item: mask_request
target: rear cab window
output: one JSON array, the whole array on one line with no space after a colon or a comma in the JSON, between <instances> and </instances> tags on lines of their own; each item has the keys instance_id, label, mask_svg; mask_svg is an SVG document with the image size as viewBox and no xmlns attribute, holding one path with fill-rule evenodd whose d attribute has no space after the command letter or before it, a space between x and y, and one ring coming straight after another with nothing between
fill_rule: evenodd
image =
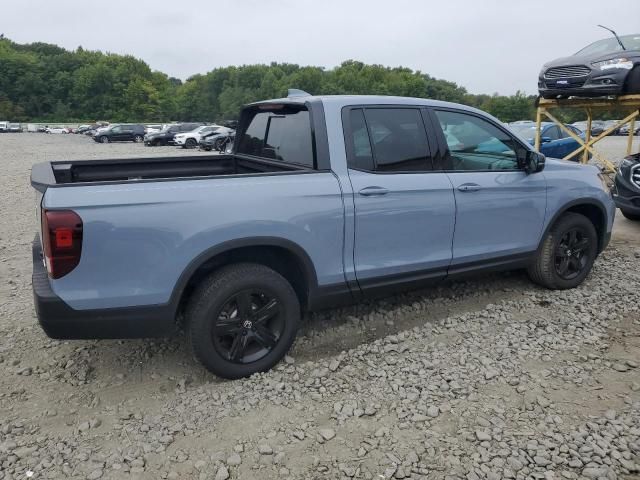
<instances>
[{"instance_id":1,"label":"rear cab window","mask_svg":"<svg viewBox=\"0 0 640 480\"><path fill-rule=\"evenodd\" d=\"M236 151L236 154L262 158L311 168L315 168L315 155L310 116L308 109L303 105L282 105L278 104L270 105L265 104L252 109L247 112L246 129L241 135Z\"/></svg>"}]
</instances>

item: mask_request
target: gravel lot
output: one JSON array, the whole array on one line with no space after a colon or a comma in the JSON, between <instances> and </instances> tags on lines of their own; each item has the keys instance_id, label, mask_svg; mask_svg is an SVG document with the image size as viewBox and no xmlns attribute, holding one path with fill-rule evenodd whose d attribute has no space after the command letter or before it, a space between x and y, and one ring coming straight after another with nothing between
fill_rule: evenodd
<instances>
[{"instance_id":1,"label":"gravel lot","mask_svg":"<svg viewBox=\"0 0 640 480\"><path fill-rule=\"evenodd\" d=\"M640 310L637 299L640 282L640 226L619 218L611 246L597 261L593 272L581 289L561 292L547 291L533 286L521 272L500 274L310 316L290 357L271 372L232 383L214 378L193 360L183 339L61 342L48 339L37 325L32 303L30 245L35 231L33 193L28 182L31 163L47 160L186 154L177 148L149 148L132 144L96 144L84 136L31 134L0 135L1 192L0 281L0 480L32 478L246 479L307 478L515 479L640 478ZM616 154L624 150L624 138L608 138L603 148Z\"/></svg>"}]
</instances>

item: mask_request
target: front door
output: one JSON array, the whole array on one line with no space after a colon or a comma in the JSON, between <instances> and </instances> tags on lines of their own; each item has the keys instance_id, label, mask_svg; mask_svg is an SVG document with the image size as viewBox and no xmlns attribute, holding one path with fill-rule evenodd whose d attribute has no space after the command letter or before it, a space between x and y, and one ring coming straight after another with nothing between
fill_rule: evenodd
<instances>
[{"instance_id":1,"label":"front door","mask_svg":"<svg viewBox=\"0 0 640 480\"><path fill-rule=\"evenodd\" d=\"M429 145L422 112L419 108L383 107L354 107L344 113L343 118L348 154L349 175L352 186L355 215L354 264L358 283L363 290L370 291L378 289L384 290L411 283L444 277L451 259L451 246L455 217L455 204L451 183L445 173L433 171Z\"/></svg>"},{"instance_id":2,"label":"front door","mask_svg":"<svg viewBox=\"0 0 640 480\"><path fill-rule=\"evenodd\" d=\"M537 249L543 226L546 206L546 180L542 172L528 174L518 164L517 157L523 155L525 147L505 129L483 116L470 112L451 109L433 109L433 122L442 129L437 132L441 143L446 144L447 152L440 167L447 172L453 186L456 204L456 221L453 242L453 256L450 273L486 263L514 260L525 257Z\"/></svg>"}]
</instances>

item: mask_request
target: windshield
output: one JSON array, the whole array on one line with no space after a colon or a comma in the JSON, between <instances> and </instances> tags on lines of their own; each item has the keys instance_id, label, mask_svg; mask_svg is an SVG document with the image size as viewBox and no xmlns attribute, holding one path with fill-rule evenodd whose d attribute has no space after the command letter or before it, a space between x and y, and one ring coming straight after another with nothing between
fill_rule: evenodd
<instances>
[{"instance_id":1,"label":"windshield","mask_svg":"<svg viewBox=\"0 0 640 480\"><path fill-rule=\"evenodd\" d=\"M610 37L610 38L599 40L589 45L576 53L575 55L585 55L604 54L610 52L622 51L622 48L615 37ZM634 34L632 35L628 35L620 36L620 39L626 50L640 50L640 34Z\"/></svg>"}]
</instances>

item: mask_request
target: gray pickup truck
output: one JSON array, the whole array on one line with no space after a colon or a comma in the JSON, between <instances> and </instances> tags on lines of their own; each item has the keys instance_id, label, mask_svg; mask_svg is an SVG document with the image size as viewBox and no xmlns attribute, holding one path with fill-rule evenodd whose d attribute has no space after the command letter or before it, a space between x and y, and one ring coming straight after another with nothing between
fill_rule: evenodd
<instances>
[{"instance_id":1,"label":"gray pickup truck","mask_svg":"<svg viewBox=\"0 0 640 480\"><path fill-rule=\"evenodd\" d=\"M293 90L288 97L249 105L242 111L233 154L190 157L42 163L33 166L31 183L37 191L41 231L33 246L33 286L38 317L45 332L53 338L129 338L172 334L182 321L197 358L211 371L222 377L237 378L268 369L282 358L293 343L303 311L333 306L487 270L526 268L533 281L548 288L572 288L583 282L596 258L609 242L615 208L607 185L595 167L546 159L493 117L470 107L425 99L373 96L313 96Z\"/></svg>"}]
</instances>

